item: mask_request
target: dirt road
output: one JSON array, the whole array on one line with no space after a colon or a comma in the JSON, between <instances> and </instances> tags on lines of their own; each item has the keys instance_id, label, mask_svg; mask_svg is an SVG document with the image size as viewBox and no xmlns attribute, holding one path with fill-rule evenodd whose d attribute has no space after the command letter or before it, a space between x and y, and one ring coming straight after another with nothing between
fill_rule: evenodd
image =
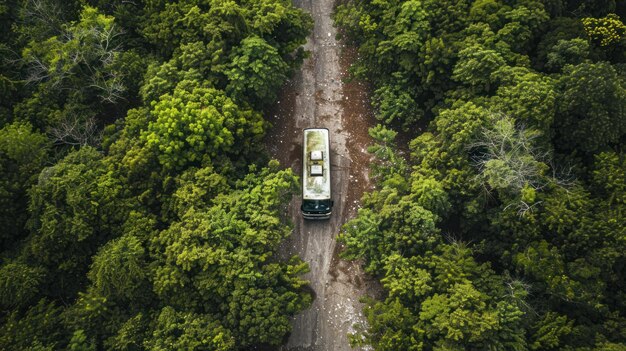
<instances>
[{"instance_id":1,"label":"dirt road","mask_svg":"<svg viewBox=\"0 0 626 351\"><path fill-rule=\"evenodd\" d=\"M311 271L306 276L314 293L313 305L294 319L292 332L287 344L280 350L315 350L334 351L351 350L347 336L355 322L362 322L361 305L358 300L360 296L365 295L374 283L367 278L357 263L343 261L336 256L340 250L335 240L342 224L355 215L362 193L371 187L368 175L371 160L366 148L371 142L366 130L374 124L364 87L356 83L343 84L347 68L355 54L349 50L342 50L342 45L335 40L336 30L332 24L333 0L294 0L294 4L310 13L315 21L314 31L305 47L311 54L295 77L286 84L279 102L268 118L274 126L265 140L271 154L285 166L293 169L299 175L301 171L302 129L309 127L324 127L329 129L331 137L332 188L335 205L331 219L327 221L303 221L299 211L301 199L297 198L292 202L291 213L296 228L284 245L281 253L286 256L297 254L310 265Z\"/></svg>"}]
</instances>

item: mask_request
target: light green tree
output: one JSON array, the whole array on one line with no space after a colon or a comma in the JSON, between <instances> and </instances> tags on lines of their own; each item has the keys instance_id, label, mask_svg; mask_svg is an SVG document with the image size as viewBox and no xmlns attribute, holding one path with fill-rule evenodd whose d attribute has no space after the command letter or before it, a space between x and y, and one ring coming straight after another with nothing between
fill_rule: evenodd
<instances>
[{"instance_id":1,"label":"light green tree","mask_svg":"<svg viewBox=\"0 0 626 351\"><path fill-rule=\"evenodd\" d=\"M622 38L626 35L626 25L624 25L618 15L612 13L603 18L583 18L582 21L585 31L592 42L599 43L599 45L604 47L609 46L616 45L621 42Z\"/></svg>"},{"instance_id":2,"label":"light green tree","mask_svg":"<svg viewBox=\"0 0 626 351\"><path fill-rule=\"evenodd\" d=\"M156 325L150 337L143 342L143 346L148 350L155 351L175 349L184 350L208 350L223 351L236 350L235 344L235 340L230 332L211 316L187 312L180 312L171 307L164 307L161 311L156 321Z\"/></svg>"},{"instance_id":3,"label":"light green tree","mask_svg":"<svg viewBox=\"0 0 626 351\"><path fill-rule=\"evenodd\" d=\"M225 89L227 93L239 102L249 102L257 107L261 107L275 100L277 91L287 76L289 66L284 62L277 49L269 44L262 38L254 36L250 36L241 41L241 44L231 53L231 61L227 66L225 73L228 78L229 82Z\"/></svg>"},{"instance_id":4,"label":"light green tree","mask_svg":"<svg viewBox=\"0 0 626 351\"><path fill-rule=\"evenodd\" d=\"M140 139L145 143L147 148L156 154L161 165L168 170L182 170L192 165L211 164L212 160L229 155L237 156L250 151L250 147L263 135L265 126L260 114L252 110L240 108L222 92L214 89L196 88L188 91L181 88L175 90L173 95L165 95L161 97L160 101L155 103L151 112L153 117L146 130L141 133Z\"/></svg>"}]
</instances>

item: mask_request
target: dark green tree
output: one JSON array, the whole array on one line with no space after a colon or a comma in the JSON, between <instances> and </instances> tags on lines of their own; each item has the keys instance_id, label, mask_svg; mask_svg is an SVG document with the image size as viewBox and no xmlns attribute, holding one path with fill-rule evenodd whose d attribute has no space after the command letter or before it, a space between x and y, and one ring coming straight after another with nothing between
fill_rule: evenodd
<instances>
[{"instance_id":1,"label":"dark green tree","mask_svg":"<svg viewBox=\"0 0 626 351\"><path fill-rule=\"evenodd\" d=\"M48 292L56 296L74 296L85 283L86 272L92 257L96 252L99 246L117 234L126 214L124 202L119 197L123 190L120 182L112 178L102 162L102 155L94 149L86 147L68 155L56 165L43 170L38 182L30 191L31 200L29 205L30 219L28 226L31 232L27 239L24 254L28 260L48 269L47 281L48 285Z\"/></svg>"},{"instance_id":2,"label":"dark green tree","mask_svg":"<svg viewBox=\"0 0 626 351\"><path fill-rule=\"evenodd\" d=\"M46 271L41 267L31 266L17 262L4 263L0 269L0 305L7 309L26 306L32 303L32 299L37 296L40 291L40 287L44 278Z\"/></svg>"},{"instance_id":3,"label":"dark green tree","mask_svg":"<svg viewBox=\"0 0 626 351\"><path fill-rule=\"evenodd\" d=\"M578 150L582 152L595 152L618 143L626 132L626 119L623 115L625 110L626 94L623 81L613 66L605 62L599 63L583 63L576 66L567 66L557 84L557 88L560 93L554 125L556 132L556 142L559 147L566 150ZM594 87L593 91L588 89Z\"/></svg>"},{"instance_id":4,"label":"dark green tree","mask_svg":"<svg viewBox=\"0 0 626 351\"><path fill-rule=\"evenodd\" d=\"M50 148L50 144L45 135L35 132L29 124L16 122L5 126L0 131L0 186L0 224L3 228L0 241L0 247L6 249L17 243L26 236L25 229L25 224L28 217L27 210L28 203L27 190L37 182L37 178L47 159Z\"/></svg>"},{"instance_id":5,"label":"dark green tree","mask_svg":"<svg viewBox=\"0 0 626 351\"><path fill-rule=\"evenodd\" d=\"M41 299L23 312L16 310L7 315L0 328L0 347L4 350L14 351L31 349L32 350L52 350L64 348L67 344L66 335L71 333L64 328L61 314L62 308L46 299Z\"/></svg>"}]
</instances>

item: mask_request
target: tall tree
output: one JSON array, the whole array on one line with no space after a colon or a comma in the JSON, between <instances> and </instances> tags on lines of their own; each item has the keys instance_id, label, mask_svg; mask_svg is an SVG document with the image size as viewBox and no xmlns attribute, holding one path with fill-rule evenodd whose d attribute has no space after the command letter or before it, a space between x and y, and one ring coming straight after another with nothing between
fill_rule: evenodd
<instances>
[{"instance_id":1,"label":"tall tree","mask_svg":"<svg viewBox=\"0 0 626 351\"><path fill-rule=\"evenodd\" d=\"M555 122L556 140L558 146L567 150L577 150L583 152L595 152L614 145L618 143L626 132L626 119L623 115L626 111L626 93L623 80L617 73L614 67L608 63L603 62L599 63L582 63L576 66L567 66L557 85L560 92ZM595 89L589 90L589 86Z\"/></svg>"},{"instance_id":2,"label":"tall tree","mask_svg":"<svg viewBox=\"0 0 626 351\"><path fill-rule=\"evenodd\" d=\"M27 192L30 187L36 183L38 175L47 159L50 147L49 142L45 135L35 132L29 124L16 122L0 128L0 172L1 176L0 187L0 224L3 228L0 241L0 247L4 250L14 245L26 236L25 226L28 216L27 211L28 201Z\"/></svg>"},{"instance_id":3,"label":"tall tree","mask_svg":"<svg viewBox=\"0 0 626 351\"><path fill-rule=\"evenodd\" d=\"M29 208L31 218L28 224L31 234L27 239L25 253L28 260L49 269L47 277L48 291L51 295L72 297L84 286L87 268L98 247L119 232L119 227L126 216L125 203L118 198L124 190L118 180L112 178L102 163L102 155L94 149L86 147L68 155L59 163L42 171L38 184L31 189Z\"/></svg>"}]
</instances>

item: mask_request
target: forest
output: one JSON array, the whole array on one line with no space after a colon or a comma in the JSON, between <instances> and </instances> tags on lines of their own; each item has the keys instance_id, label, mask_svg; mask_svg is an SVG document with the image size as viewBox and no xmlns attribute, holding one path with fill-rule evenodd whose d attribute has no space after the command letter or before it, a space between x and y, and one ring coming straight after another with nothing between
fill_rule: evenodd
<instances>
[{"instance_id":1,"label":"forest","mask_svg":"<svg viewBox=\"0 0 626 351\"><path fill-rule=\"evenodd\" d=\"M238 350L282 344L291 329L291 317L309 305L312 298L301 277L309 268L300 258L280 259L275 255L279 243L292 231L284 210L298 187L298 178L262 152L261 139L269 127L261 112L276 99L277 90L306 57L302 47L313 24L311 16L293 6L289 0L182 0L178 1L72 0L1 0L0 5L0 277L0 350Z\"/></svg>"},{"instance_id":2,"label":"forest","mask_svg":"<svg viewBox=\"0 0 626 351\"><path fill-rule=\"evenodd\" d=\"M276 347L291 333L291 317L309 306L313 298L302 276L309 268L300 258L280 259L276 250L293 229L285 210L299 187L298 177L262 152L262 138L270 127L262 112L276 101L278 90L308 55L302 48L313 25L310 15L294 7L290 0L0 0L0 346L0 350L242 350ZM364 196L357 216L345 224L340 235L344 259L359 260L383 288L382 297L364 297L366 322L351 335L351 345L391 351L460 351L507 350L626 351L626 23L626 0L340 0L333 17L344 41L358 48L358 59L351 69L351 77L368 83L378 125L369 132L376 143L368 148L378 159L371 169L377 188Z\"/></svg>"},{"instance_id":3,"label":"forest","mask_svg":"<svg viewBox=\"0 0 626 351\"><path fill-rule=\"evenodd\" d=\"M626 154L626 43L626 1L605 0L345 0L337 8L334 18L345 40L358 47L358 61L351 67L352 77L369 82L372 92L371 99L379 124L369 132L376 142L368 148L378 160L372 171L377 183L375 190L365 195L358 216L344 225L340 239L345 245L344 258L362 260L367 271L378 278L383 288L382 298L364 298L367 322L351 335L351 344L381 350L444 351L463 350L532 350L609 351L626 350Z\"/></svg>"}]
</instances>

